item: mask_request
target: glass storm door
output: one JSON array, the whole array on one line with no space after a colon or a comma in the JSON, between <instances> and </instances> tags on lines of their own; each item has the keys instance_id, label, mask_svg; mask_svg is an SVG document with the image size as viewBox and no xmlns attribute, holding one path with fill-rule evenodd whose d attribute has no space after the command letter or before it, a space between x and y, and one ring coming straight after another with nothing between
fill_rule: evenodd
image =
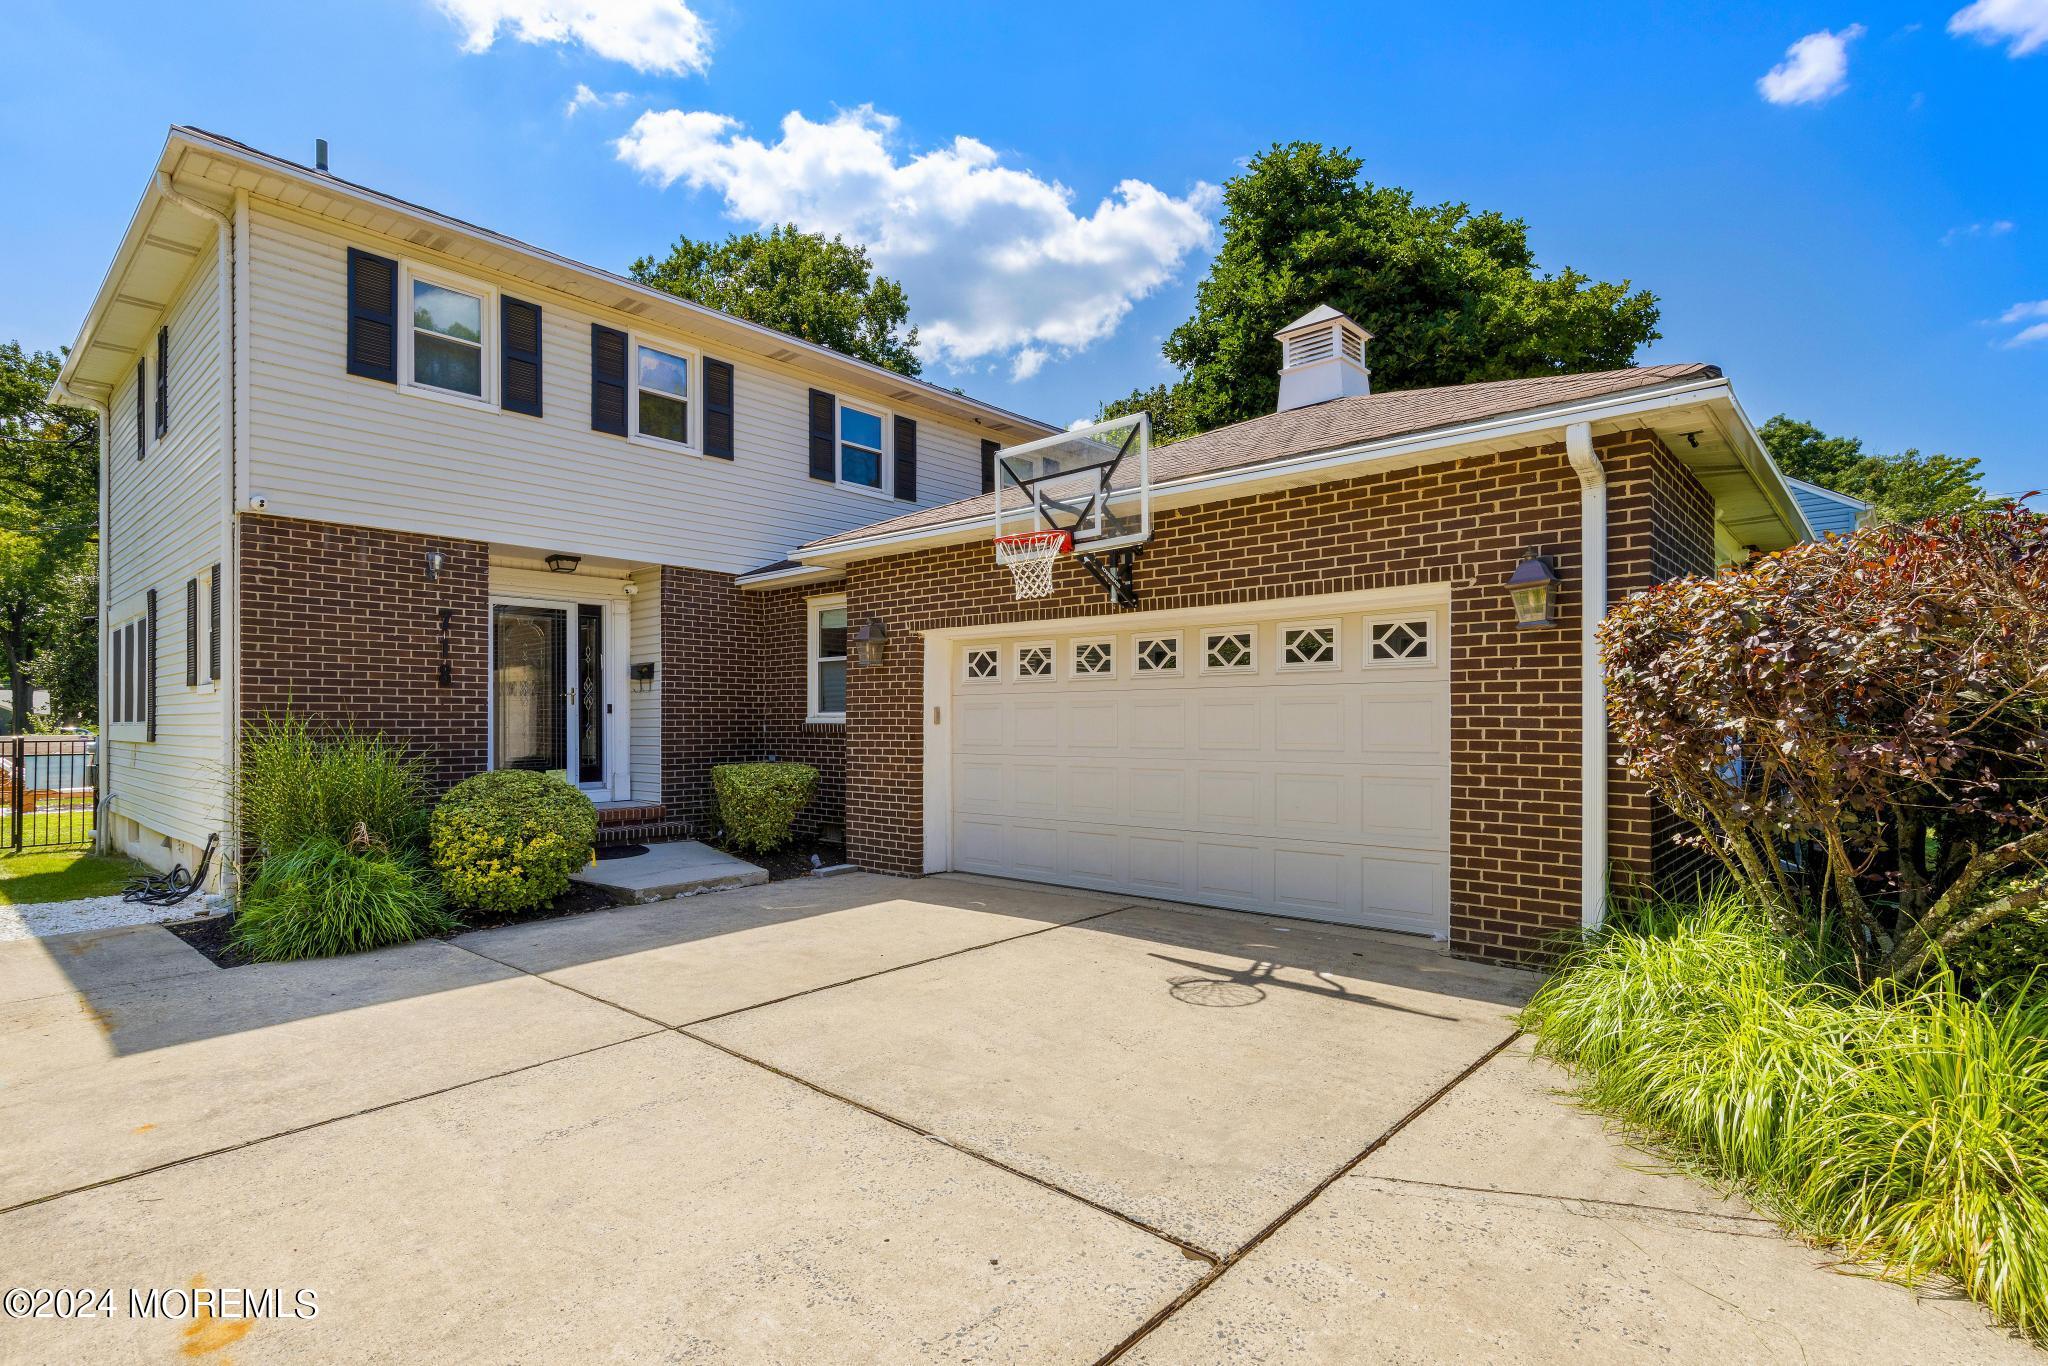
<instances>
[{"instance_id":1,"label":"glass storm door","mask_svg":"<svg viewBox=\"0 0 2048 1366\"><path fill-rule=\"evenodd\" d=\"M493 608L493 764L498 768L565 773L568 766L570 677L567 608L498 605Z\"/></svg>"},{"instance_id":2,"label":"glass storm door","mask_svg":"<svg viewBox=\"0 0 2048 1366\"><path fill-rule=\"evenodd\" d=\"M605 780L604 733L607 707L604 684L604 607L582 603L578 608L578 685L576 691L578 781L584 786L602 786Z\"/></svg>"}]
</instances>

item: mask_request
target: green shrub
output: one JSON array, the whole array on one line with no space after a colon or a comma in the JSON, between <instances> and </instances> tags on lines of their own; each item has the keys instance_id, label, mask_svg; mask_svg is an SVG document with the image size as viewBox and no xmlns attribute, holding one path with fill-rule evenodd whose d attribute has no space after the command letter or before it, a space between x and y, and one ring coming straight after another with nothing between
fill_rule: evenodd
<instances>
[{"instance_id":1,"label":"green shrub","mask_svg":"<svg viewBox=\"0 0 2048 1366\"><path fill-rule=\"evenodd\" d=\"M766 853L787 844L795 817L811 800L817 781L817 770L809 765L787 762L763 762L713 766L711 773L722 822L729 842L739 850Z\"/></svg>"},{"instance_id":2,"label":"green shrub","mask_svg":"<svg viewBox=\"0 0 2048 1366\"><path fill-rule=\"evenodd\" d=\"M243 837L264 857L284 854L319 836L347 845L360 829L392 849L410 853L420 848L425 832L428 787L423 763L386 735L342 729L327 730L289 712L250 724L243 734L236 796Z\"/></svg>"},{"instance_id":3,"label":"green shrub","mask_svg":"<svg viewBox=\"0 0 2048 1366\"><path fill-rule=\"evenodd\" d=\"M568 890L571 874L591 861L598 822L592 800L552 774L502 769L477 775L451 788L436 807L430 821L430 858L449 898L460 907L500 913L517 913L548 905Z\"/></svg>"},{"instance_id":4,"label":"green shrub","mask_svg":"<svg viewBox=\"0 0 2048 1366\"><path fill-rule=\"evenodd\" d=\"M2027 911L2004 919L1971 936L1949 954L1948 963L1957 976L1979 995L2006 1000L2027 991L2048 995L2048 907L2037 905Z\"/></svg>"},{"instance_id":5,"label":"green shrub","mask_svg":"<svg viewBox=\"0 0 2048 1366\"><path fill-rule=\"evenodd\" d=\"M242 892L232 934L239 949L258 961L284 961L363 951L455 929L459 923L445 910L434 882L414 857L363 844L353 848L324 835L315 835L288 851L265 858L253 882Z\"/></svg>"},{"instance_id":6,"label":"green shrub","mask_svg":"<svg viewBox=\"0 0 2048 1366\"><path fill-rule=\"evenodd\" d=\"M1898 1280L1946 1274L2008 1323L2048 1340L2048 1003L1972 1001L1945 972L1910 990L1888 981L1857 990L1840 962L1806 942L1786 939L1749 906L1725 900L1679 914L1667 908L1620 919L1567 958L1524 1013L1542 1051L1579 1069L1588 1101L1745 1187L1791 1225L1879 1263Z\"/></svg>"}]
</instances>

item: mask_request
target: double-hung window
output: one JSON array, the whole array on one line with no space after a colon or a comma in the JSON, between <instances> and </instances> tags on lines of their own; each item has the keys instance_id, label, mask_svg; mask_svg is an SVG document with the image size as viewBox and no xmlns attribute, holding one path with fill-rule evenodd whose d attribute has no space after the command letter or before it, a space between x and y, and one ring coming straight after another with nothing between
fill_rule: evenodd
<instances>
[{"instance_id":1,"label":"double-hung window","mask_svg":"<svg viewBox=\"0 0 2048 1366\"><path fill-rule=\"evenodd\" d=\"M809 599L807 603L808 631L808 677L807 719L812 722L843 723L845 716L847 654L847 611L845 598L841 594Z\"/></svg>"},{"instance_id":2,"label":"double-hung window","mask_svg":"<svg viewBox=\"0 0 2048 1366\"><path fill-rule=\"evenodd\" d=\"M637 344L635 350L636 409L634 430L639 435L684 446L692 446L690 402L691 358L644 344Z\"/></svg>"},{"instance_id":3,"label":"double-hung window","mask_svg":"<svg viewBox=\"0 0 2048 1366\"><path fill-rule=\"evenodd\" d=\"M411 315L409 380L414 387L481 400L487 397L486 385L490 369L487 354L486 320L489 310L486 295L412 274L408 282Z\"/></svg>"},{"instance_id":4,"label":"double-hung window","mask_svg":"<svg viewBox=\"0 0 2048 1366\"><path fill-rule=\"evenodd\" d=\"M885 490L884 432L886 424L883 415L842 403L839 410L839 481L843 484L878 491Z\"/></svg>"}]
</instances>

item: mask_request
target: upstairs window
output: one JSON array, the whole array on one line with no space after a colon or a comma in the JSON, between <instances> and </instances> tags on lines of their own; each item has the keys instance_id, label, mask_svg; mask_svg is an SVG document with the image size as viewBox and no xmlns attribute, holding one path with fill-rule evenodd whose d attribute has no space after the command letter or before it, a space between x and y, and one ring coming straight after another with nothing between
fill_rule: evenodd
<instances>
[{"instance_id":1,"label":"upstairs window","mask_svg":"<svg viewBox=\"0 0 2048 1366\"><path fill-rule=\"evenodd\" d=\"M636 431L641 435L686 446L690 444L690 358L644 345L636 347L637 406Z\"/></svg>"},{"instance_id":2,"label":"upstairs window","mask_svg":"<svg viewBox=\"0 0 2048 1366\"><path fill-rule=\"evenodd\" d=\"M883 437L885 423L882 416L842 403L840 410L840 456L839 479L842 483L879 491L883 489L884 450Z\"/></svg>"},{"instance_id":3,"label":"upstairs window","mask_svg":"<svg viewBox=\"0 0 2048 1366\"><path fill-rule=\"evenodd\" d=\"M484 297L420 278L411 280L412 340L411 379L416 386L479 399L484 397L485 356Z\"/></svg>"}]
</instances>

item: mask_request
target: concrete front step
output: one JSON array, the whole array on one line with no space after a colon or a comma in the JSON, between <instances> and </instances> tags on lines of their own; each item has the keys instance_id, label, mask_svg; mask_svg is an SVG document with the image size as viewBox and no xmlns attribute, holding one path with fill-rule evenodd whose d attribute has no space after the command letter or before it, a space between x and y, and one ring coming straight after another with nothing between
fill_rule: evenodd
<instances>
[{"instance_id":1,"label":"concrete front step","mask_svg":"<svg viewBox=\"0 0 2048 1366\"><path fill-rule=\"evenodd\" d=\"M646 854L597 861L572 875L573 880L603 889L627 903L646 903L695 893L755 885L769 881L767 870L695 841L678 840L650 845Z\"/></svg>"}]
</instances>

